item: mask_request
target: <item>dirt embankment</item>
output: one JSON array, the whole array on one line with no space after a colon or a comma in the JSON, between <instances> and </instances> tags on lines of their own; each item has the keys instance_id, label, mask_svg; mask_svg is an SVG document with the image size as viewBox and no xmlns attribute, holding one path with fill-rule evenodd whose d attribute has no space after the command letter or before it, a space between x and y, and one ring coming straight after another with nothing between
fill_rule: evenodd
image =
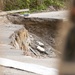
<instances>
[{"instance_id":1,"label":"dirt embankment","mask_svg":"<svg viewBox=\"0 0 75 75\"><path fill-rule=\"evenodd\" d=\"M23 24L28 31L42 38L42 40L43 40L53 47L55 47L55 42L56 44L55 37L56 37L58 33L57 32L59 28L61 22L63 21L60 19L61 20L57 19L45 19L39 18L41 19L37 18L26 18L18 15L18 16L13 15L10 15L6 17L13 23L18 24Z\"/></svg>"}]
</instances>

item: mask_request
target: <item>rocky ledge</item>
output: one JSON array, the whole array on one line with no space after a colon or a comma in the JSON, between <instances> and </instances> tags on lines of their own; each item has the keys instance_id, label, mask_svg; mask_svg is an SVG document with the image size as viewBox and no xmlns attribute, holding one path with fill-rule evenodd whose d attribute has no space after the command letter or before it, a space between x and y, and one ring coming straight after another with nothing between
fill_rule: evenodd
<instances>
[{"instance_id":1,"label":"rocky ledge","mask_svg":"<svg viewBox=\"0 0 75 75\"><path fill-rule=\"evenodd\" d=\"M41 39L42 37L42 41L43 40L53 47L55 47L55 37L56 37L58 33L57 32L60 26L60 23L64 20L60 19L56 19L52 18L54 19L50 18L29 18L24 16L18 15L8 15L7 17L12 23L19 24L23 24L28 31L40 37Z\"/></svg>"}]
</instances>

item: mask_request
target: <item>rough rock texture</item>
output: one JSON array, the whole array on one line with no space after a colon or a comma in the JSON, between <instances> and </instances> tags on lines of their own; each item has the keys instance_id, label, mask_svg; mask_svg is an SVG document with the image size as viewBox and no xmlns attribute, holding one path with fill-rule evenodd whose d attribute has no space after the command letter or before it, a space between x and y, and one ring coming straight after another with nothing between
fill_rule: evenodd
<instances>
[{"instance_id":1,"label":"rough rock texture","mask_svg":"<svg viewBox=\"0 0 75 75\"><path fill-rule=\"evenodd\" d=\"M16 49L20 49L24 51L24 54L27 54L27 52L29 49L30 39L28 31L24 28L22 28L18 30L13 33L10 37L11 41L11 45L15 47Z\"/></svg>"},{"instance_id":2,"label":"rough rock texture","mask_svg":"<svg viewBox=\"0 0 75 75\"><path fill-rule=\"evenodd\" d=\"M22 28L18 30L13 33L10 37L11 41L10 45L12 45L15 49L22 50L25 56L39 57L42 58L48 58L57 57L59 53L57 52L50 46L40 38L31 33L30 33L24 28ZM41 44L45 44L42 46L43 45L39 45ZM39 44L38 41L39 42L41 43Z\"/></svg>"},{"instance_id":3,"label":"rough rock texture","mask_svg":"<svg viewBox=\"0 0 75 75\"><path fill-rule=\"evenodd\" d=\"M40 37L46 42L50 45L54 47L55 45L55 40L54 40L57 34L58 26L59 28L59 23L63 21L60 19L61 20L55 19L49 19L35 18L29 18L17 15L8 15L7 17L11 22L20 24L24 24L25 28L30 32L34 34L35 34Z\"/></svg>"}]
</instances>

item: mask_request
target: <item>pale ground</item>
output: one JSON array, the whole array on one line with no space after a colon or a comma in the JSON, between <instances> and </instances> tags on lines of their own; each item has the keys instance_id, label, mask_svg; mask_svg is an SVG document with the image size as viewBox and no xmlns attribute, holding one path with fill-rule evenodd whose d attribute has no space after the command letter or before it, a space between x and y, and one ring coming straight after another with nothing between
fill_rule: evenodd
<instances>
[{"instance_id":1,"label":"pale ground","mask_svg":"<svg viewBox=\"0 0 75 75\"><path fill-rule=\"evenodd\" d=\"M50 68L54 67L52 68L57 68L57 65L59 61L58 59L54 58L43 59L28 57L29 56L24 56L21 50L17 50L13 48L13 47L9 45L10 41L9 36L10 38L10 36L14 31L19 29L23 27L23 25L15 25L11 23L4 17L5 18L1 17L0 18L0 49L1 57L7 58L15 60L22 62L31 63L40 65L45 66ZM2 67L4 71L3 70L3 75L36 75L38 74L31 73L24 71L19 70L10 68Z\"/></svg>"},{"instance_id":2,"label":"pale ground","mask_svg":"<svg viewBox=\"0 0 75 75\"><path fill-rule=\"evenodd\" d=\"M60 11L48 12L37 13L33 14L29 14L28 18L29 16L31 18L32 17L37 18L35 17L40 18L47 18L48 20L48 18L52 19L50 18L55 19L61 19L65 20L68 16L68 14L69 12L65 10L64 11Z\"/></svg>"}]
</instances>

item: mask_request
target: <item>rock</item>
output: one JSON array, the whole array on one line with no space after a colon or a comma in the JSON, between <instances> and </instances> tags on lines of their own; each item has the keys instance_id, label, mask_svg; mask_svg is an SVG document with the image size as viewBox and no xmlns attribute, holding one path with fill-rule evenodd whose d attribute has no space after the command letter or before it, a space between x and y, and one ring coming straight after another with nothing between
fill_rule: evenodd
<instances>
[{"instance_id":1,"label":"rock","mask_svg":"<svg viewBox=\"0 0 75 75\"><path fill-rule=\"evenodd\" d=\"M29 13L25 13L24 16L29 16Z\"/></svg>"},{"instance_id":2,"label":"rock","mask_svg":"<svg viewBox=\"0 0 75 75\"><path fill-rule=\"evenodd\" d=\"M11 41L11 45L15 47L17 49L19 49L24 50L25 54L29 49L30 39L28 31L24 28L23 28L21 29L20 29L14 32L10 37Z\"/></svg>"},{"instance_id":3,"label":"rock","mask_svg":"<svg viewBox=\"0 0 75 75\"><path fill-rule=\"evenodd\" d=\"M38 45L44 47L44 44L42 42L38 41L36 41Z\"/></svg>"},{"instance_id":4,"label":"rock","mask_svg":"<svg viewBox=\"0 0 75 75\"><path fill-rule=\"evenodd\" d=\"M45 49L39 46L37 46L37 49L42 52L45 52Z\"/></svg>"},{"instance_id":5,"label":"rock","mask_svg":"<svg viewBox=\"0 0 75 75\"><path fill-rule=\"evenodd\" d=\"M32 35L29 36L32 42L34 39Z\"/></svg>"},{"instance_id":6,"label":"rock","mask_svg":"<svg viewBox=\"0 0 75 75\"><path fill-rule=\"evenodd\" d=\"M53 6L49 6L49 10L54 11L56 10Z\"/></svg>"}]
</instances>

